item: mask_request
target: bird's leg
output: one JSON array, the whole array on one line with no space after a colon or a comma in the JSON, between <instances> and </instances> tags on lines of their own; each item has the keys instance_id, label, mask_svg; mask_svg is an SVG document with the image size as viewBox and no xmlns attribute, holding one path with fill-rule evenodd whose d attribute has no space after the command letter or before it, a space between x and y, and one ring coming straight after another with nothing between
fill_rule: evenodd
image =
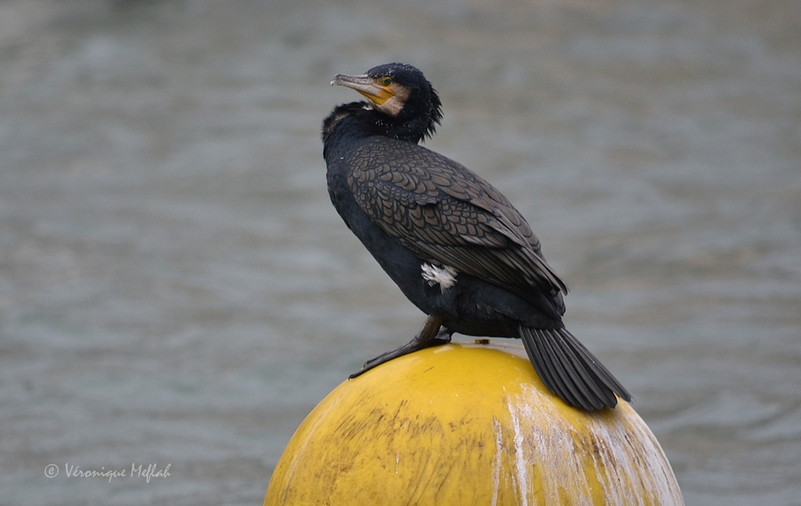
<instances>
[{"instance_id":1,"label":"bird's leg","mask_svg":"<svg viewBox=\"0 0 801 506\"><path fill-rule=\"evenodd\" d=\"M433 346L445 344L451 342L451 332L446 329L439 331L445 318L436 316L428 316L420 332L412 338L412 340L396 349L382 354L366 362L362 368L349 376L350 380L375 367L388 361L419 350Z\"/></svg>"}]
</instances>

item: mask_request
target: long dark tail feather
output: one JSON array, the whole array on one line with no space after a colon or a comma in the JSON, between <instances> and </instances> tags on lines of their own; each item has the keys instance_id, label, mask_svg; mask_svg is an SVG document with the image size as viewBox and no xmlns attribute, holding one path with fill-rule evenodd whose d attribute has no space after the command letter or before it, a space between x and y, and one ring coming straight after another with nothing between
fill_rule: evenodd
<instances>
[{"instance_id":1,"label":"long dark tail feather","mask_svg":"<svg viewBox=\"0 0 801 506\"><path fill-rule=\"evenodd\" d=\"M627 401L631 400L630 394L620 383L570 332L563 328L543 330L520 326L519 333L529 358L539 376L549 390L570 405L590 411L601 409L607 406L613 408L617 405L617 396Z\"/></svg>"}]
</instances>

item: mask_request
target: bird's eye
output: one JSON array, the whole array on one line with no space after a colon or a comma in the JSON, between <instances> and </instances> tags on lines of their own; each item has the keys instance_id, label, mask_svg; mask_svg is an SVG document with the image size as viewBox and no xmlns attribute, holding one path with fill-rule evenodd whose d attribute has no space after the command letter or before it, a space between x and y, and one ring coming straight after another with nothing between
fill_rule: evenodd
<instances>
[{"instance_id":1,"label":"bird's eye","mask_svg":"<svg viewBox=\"0 0 801 506\"><path fill-rule=\"evenodd\" d=\"M386 77L382 78L381 82L383 86L389 86L393 83L393 79L390 77Z\"/></svg>"}]
</instances>

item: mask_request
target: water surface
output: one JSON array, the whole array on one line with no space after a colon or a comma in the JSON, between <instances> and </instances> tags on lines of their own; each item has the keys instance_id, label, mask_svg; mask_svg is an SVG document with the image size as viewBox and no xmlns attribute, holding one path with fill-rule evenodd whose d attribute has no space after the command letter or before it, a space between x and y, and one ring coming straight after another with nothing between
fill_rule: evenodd
<instances>
[{"instance_id":1,"label":"water surface","mask_svg":"<svg viewBox=\"0 0 801 506\"><path fill-rule=\"evenodd\" d=\"M636 408L667 451L688 505L793 505L801 498L801 86L801 8L797 2L607 0L600 2L342 2L88 1L8 0L0 4L0 483L7 504L259 504L284 445L310 408L365 360L409 340L423 320L342 224L327 197L318 125L334 104L358 98L351 91L327 86L335 72L359 73L378 63L399 60L419 65L441 93L446 118L428 146L468 165L501 189L532 223L550 262L571 287L566 323L633 393ZM171 475L150 480L65 477L65 464L109 470L154 463ZM60 476L45 478L45 467L59 465Z\"/></svg>"}]
</instances>

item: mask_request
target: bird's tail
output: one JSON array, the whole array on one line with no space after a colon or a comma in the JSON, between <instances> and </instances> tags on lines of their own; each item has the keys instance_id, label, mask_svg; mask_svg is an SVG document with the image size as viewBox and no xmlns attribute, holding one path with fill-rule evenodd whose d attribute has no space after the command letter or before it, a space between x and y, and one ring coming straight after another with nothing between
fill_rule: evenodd
<instances>
[{"instance_id":1,"label":"bird's tail","mask_svg":"<svg viewBox=\"0 0 801 506\"><path fill-rule=\"evenodd\" d=\"M519 332L528 356L537 373L549 390L570 405L592 411L608 406L614 408L618 402L615 394L626 401L632 400L630 394L610 372L565 328L541 330L520 325Z\"/></svg>"}]
</instances>

